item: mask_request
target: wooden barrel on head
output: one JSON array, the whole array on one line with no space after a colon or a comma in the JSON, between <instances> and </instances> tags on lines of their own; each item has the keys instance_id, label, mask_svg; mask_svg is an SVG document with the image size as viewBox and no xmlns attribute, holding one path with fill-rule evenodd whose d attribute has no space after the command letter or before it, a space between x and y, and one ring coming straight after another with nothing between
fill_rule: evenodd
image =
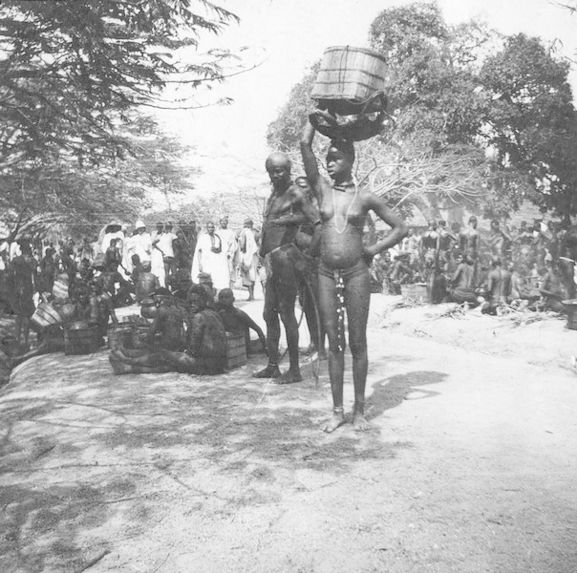
<instances>
[{"instance_id":1,"label":"wooden barrel on head","mask_svg":"<svg viewBox=\"0 0 577 573\"><path fill-rule=\"evenodd\" d=\"M98 325L91 326L86 323L81 321L70 323L64 330L64 350L66 355L82 355L97 352L104 342L99 332Z\"/></svg>"},{"instance_id":2,"label":"wooden barrel on head","mask_svg":"<svg viewBox=\"0 0 577 573\"><path fill-rule=\"evenodd\" d=\"M377 94L385 92L385 81L387 70L386 61L382 55L372 50L347 46L328 47L324 52L319 71L312 89L312 98L317 101L319 107L328 109L340 115L348 115L378 111L382 111L382 102L375 98L375 105L379 107L371 110L362 107Z\"/></svg>"}]
</instances>

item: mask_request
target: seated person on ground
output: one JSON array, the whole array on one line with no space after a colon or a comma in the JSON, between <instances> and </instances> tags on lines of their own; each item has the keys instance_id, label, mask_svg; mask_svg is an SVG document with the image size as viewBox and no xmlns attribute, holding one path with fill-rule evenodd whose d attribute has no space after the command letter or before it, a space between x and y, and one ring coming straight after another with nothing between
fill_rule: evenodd
<instances>
[{"instance_id":1,"label":"seated person on ground","mask_svg":"<svg viewBox=\"0 0 577 573\"><path fill-rule=\"evenodd\" d=\"M401 285L408 284L413 281L413 274L409 264L410 254L408 253L403 253L396 256L393 264L389 278L389 283L393 294L401 294Z\"/></svg>"},{"instance_id":2,"label":"seated person on ground","mask_svg":"<svg viewBox=\"0 0 577 573\"><path fill-rule=\"evenodd\" d=\"M161 287L157 276L151 272L151 262L140 263L140 269L137 275L134 279L135 289L135 294L136 302L138 303L142 302L142 300L151 296Z\"/></svg>"},{"instance_id":3,"label":"seated person on ground","mask_svg":"<svg viewBox=\"0 0 577 573\"><path fill-rule=\"evenodd\" d=\"M218 295L218 300L216 305L216 309L222 320L226 332L237 334L243 334L245 338L247 354L258 351L252 346L250 339L250 329L254 330L258 336L259 340L259 348L266 352L266 339L262 330L250 316L245 312L233 306L235 300L233 292L230 288L225 288L220 291Z\"/></svg>"},{"instance_id":4,"label":"seated person on ground","mask_svg":"<svg viewBox=\"0 0 577 573\"><path fill-rule=\"evenodd\" d=\"M473 306L478 306L477 297L474 288L474 270L473 261L468 253L464 255L458 254L456 257L457 267L452 278L452 288L450 292L450 299L454 302L461 304L466 303Z\"/></svg>"},{"instance_id":5,"label":"seated person on ground","mask_svg":"<svg viewBox=\"0 0 577 573\"><path fill-rule=\"evenodd\" d=\"M132 298L130 293L131 289L131 285L122 275L118 270L118 262L111 262L106 271L102 273L101 277L103 281L103 287L104 291L111 295L114 307L125 306L132 303Z\"/></svg>"},{"instance_id":6,"label":"seated person on ground","mask_svg":"<svg viewBox=\"0 0 577 573\"><path fill-rule=\"evenodd\" d=\"M506 305L511 301L511 273L507 270L502 268L502 263L500 257L494 255L491 262L492 268L488 275L487 282L487 300L483 305L481 309L484 314L497 314L497 309Z\"/></svg>"},{"instance_id":7,"label":"seated person on ground","mask_svg":"<svg viewBox=\"0 0 577 573\"><path fill-rule=\"evenodd\" d=\"M144 270L144 266L138 254L133 254L131 257L132 268L132 272L130 274L132 280L135 285L137 284L138 278ZM150 269L150 262L148 262L149 266Z\"/></svg>"},{"instance_id":8,"label":"seated person on ground","mask_svg":"<svg viewBox=\"0 0 577 573\"><path fill-rule=\"evenodd\" d=\"M166 289L159 289L159 294L164 295L158 309L151 326L151 338L159 349L180 352L186 350L186 342L187 332L192 328L190 316L183 307L177 305L177 301L172 297Z\"/></svg>"},{"instance_id":9,"label":"seated person on ground","mask_svg":"<svg viewBox=\"0 0 577 573\"><path fill-rule=\"evenodd\" d=\"M194 374L218 374L224 372L226 361L227 338L225 330L219 315L207 306L208 302L208 297L204 288L198 285L193 285L188 293L187 302L190 324L187 334L186 350L182 352L163 349L155 350L130 350L121 348L110 353L110 361L115 374L140 373L155 373L173 371Z\"/></svg>"},{"instance_id":10,"label":"seated person on ground","mask_svg":"<svg viewBox=\"0 0 577 573\"><path fill-rule=\"evenodd\" d=\"M93 281L90 300L90 312L89 323L97 325L99 329L100 336L107 336L109 318L114 324L118 324L118 320L114 308L111 296L104 289L101 277Z\"/></svg>"},{"instance_id":11,"label":"seated person on ground","mask_svg":"<svg viewBox=\"0 0 577 573\"><path fill-rule=\"evenodd\" d=\"M546 261L547 272L544 277L540 292L542 296L545 309L557 312L564 312L565 309L562 303L563 300L567 299L567 294L565 290L564 285L556 264L553 260L550 259Z\"/></svg>"},{"instance_id":12,"label":"seated person on ground","mask_svg":"<svg viewBox=\"0 0 577 573\"><path fill-rule=\"evenodd\" d=\"M533 305L541 297L539 290L534 287L528 279L530 273L528 268L521 263L514 266L511 279L512 283L512 298L520 304L522 301L524 305L534 310Z\"/></svg>"},{"instance_id":13,"label":"seated person on ground","mask_svg":"<svg viewBox=\"0 0 577 573\"><path fill-rule=\"evenodd\" d=\"M167 279L167 283L173 295L179 299L185 300L188 291L193 283L190 275L190 271L184 268L178 268L175 273L170 275Z\"/></svg>"}]
</instances>

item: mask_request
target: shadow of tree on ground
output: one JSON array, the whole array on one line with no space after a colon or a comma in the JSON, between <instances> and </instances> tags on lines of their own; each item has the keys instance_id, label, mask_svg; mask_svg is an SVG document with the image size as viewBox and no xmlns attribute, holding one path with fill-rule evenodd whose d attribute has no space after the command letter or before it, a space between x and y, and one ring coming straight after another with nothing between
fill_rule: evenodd
<instances>
[{"instance_id":1,"label":"shadow of tree on ground","mask_svg":"<svg viewBox=\"0 0 577 573\"><path fill-rule=\"evenodd\" d=\"M275 503L298 486L294 473L303 470L337 476L355 470L358 460L376 461L395 456L406 444L385 442L377 436L360 437L348 430L328 436L318 430L327 412L328 390L311 381L284 387L251 378L258 357L242 368L219 376L199 377L173 373L113 376L106 352L86 356L47 355L30 360L17 369L13 382L0 393L0 529L5 532L0 538L0 570L5 571L71 570L80 567L98 549L107 548L128 535L139 535L155 523L173 500L189 500L191 511L223 512L242 505ZM442 381L442 373L416 372L377 381L370 399L372 420L399 404L414 387Z\"/></svg>"}]
</instances>

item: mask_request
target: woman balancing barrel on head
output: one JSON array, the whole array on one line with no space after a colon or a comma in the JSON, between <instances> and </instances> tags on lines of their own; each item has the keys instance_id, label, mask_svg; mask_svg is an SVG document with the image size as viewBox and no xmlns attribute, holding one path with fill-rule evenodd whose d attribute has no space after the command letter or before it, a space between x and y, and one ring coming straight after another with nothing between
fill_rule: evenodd
<instances>
[{"instance_id":1,"label":"woman balancing barrel on head","mask_svg":"<svg viewBox=\"0 0 577 573\"><path fill-rule=\"evenodd\" d=\"M365 388L368 365L366 331L370 297L370 282L367 262L376 254L399 243L407 234L407 228L403 221L388 208L384 200L365 190L359 190L351 175L355 156L353 143L345 140L331 140L326 160L327 170L332 182L320 176L316 159L312 149L315 130L309 120L301 141L301 150L306 173L320 207L321 215L321 258L319 270L319 304L321 317L329 342L329 371L333 400L333 415L323 429L327 432L332 432L345 422L343 403L344 345L339 342L339 305L337 286L341 281L344 285L344 305L347 311L349 343L353 362L352 366L355 398L352 422L356 430L366 430L368 425L364 415ZM384 239L364 247L362 237L366 215L371 210L393 229Z\"/></svg>"}]
</instances>

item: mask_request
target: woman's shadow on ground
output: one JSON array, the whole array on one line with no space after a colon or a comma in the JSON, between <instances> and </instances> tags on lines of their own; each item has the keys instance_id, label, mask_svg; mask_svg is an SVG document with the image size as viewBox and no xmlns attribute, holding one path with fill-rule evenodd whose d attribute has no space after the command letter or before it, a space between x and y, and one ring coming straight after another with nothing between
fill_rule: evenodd
<instances>
[{"instance_id":1,"label":"woman's shadow on ground","mask_svg":"<svg viewBox=\"0 0 577 573\"><path fill-rule=\"evenodd\" d=\"M373 391L368 400L368 418L372 420L378 418L386 411L397 407L412 394L415 395L409 399L422 399L434 397L440 393L433 390L423 389L423 386L427 386L440 383L446 378L447 374L442 372L434 371L415 371L396 375L378 381L372 385Z\"/></svg>"}]
</instances>

